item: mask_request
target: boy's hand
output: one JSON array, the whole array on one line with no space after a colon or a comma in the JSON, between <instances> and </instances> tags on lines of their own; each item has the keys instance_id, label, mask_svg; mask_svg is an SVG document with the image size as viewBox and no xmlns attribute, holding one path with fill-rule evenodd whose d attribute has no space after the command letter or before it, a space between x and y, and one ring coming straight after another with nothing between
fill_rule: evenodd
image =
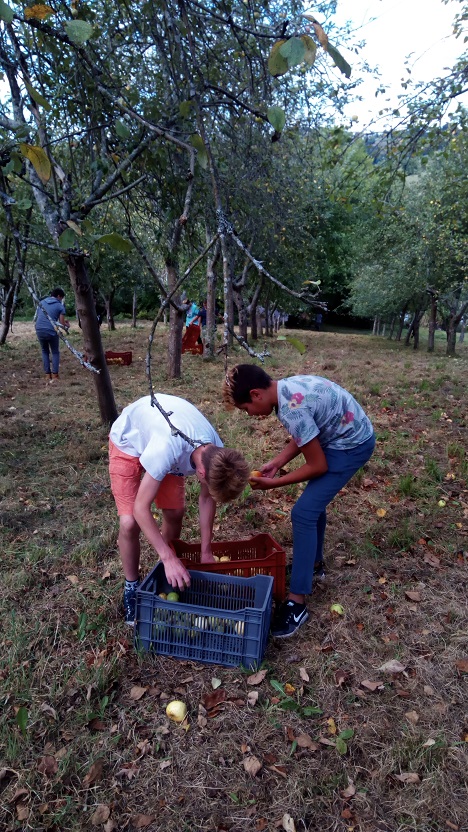
<instances>
[{"instance_id":1,"label":"boy's hand","mask_svg":"<svg viewBox=\"0 0 468 832\"><path fill-rule=\"evenodd\" d=\"M265 464L261 468L261 473L262 477L267 478L274 478L279 469L279 467L272 461Z\"/></svg>"},{"instance_id":2,"label":"boy's hand","mask_svg":"<svg viewBox=\"0 0 468 832\"><path fill-rule=\"evenodd\" d=\"M185 588L190 586L190 576L187 570L184 566L179 558L175 555L168 556L170 557L160 558L163 562L167 581L176 589L183 591Z\"/></svg>"},{"instance_id":3,"label":"boy's hand","mask_svg":"<svg viewBox=\"0 0 468 832\"><path fill-rule=\"evenodd\" d=\"M268 490L277 487L276 480L272 477L260 476L262 477L253 477L249 478L249 483L253 491L254 490Z\"/></svg>"}]
</instances>

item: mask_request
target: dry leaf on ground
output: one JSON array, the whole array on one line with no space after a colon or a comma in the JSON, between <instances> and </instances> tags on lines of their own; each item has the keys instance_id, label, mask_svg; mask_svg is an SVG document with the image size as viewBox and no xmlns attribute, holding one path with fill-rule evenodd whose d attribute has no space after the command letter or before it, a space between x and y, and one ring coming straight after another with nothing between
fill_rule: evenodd
<instances>
[{"instance_id":1,"label":"dry leaf on ground","mask_svg":"<svg viewBox=\"0 0 468 832\"><path fill-rule=\"evenodd\" d=\"M110 815L110 807L104 804L99 804L91 817L91 823L96 826L106 823Z\"/></svg>"},{"instance_id":2,"label":"dry leaf on ground","mask_svg":"<svg viewBox=\"0 0 468 832\"><path fill-rule=\"evenodd\" d=\"M405 591L405 597L409 600L415 602L420 602L421 600L421 596L419 592L417 591Z\"/></svg>"},{"instance_id":3,"label":"dry leaf on ground","mask_svg":"<svg viewBox=\"0 0 468 832\"><path fill-rule=\"evenodd\" d=\"M16 807L16 811L18 820L22 821L28 819L30 812L29 808L23 804L17 804Z\"/></svg>"},{"instance_id":4,"label":"dry leaf on ground","mask_svg":"<svg viewBox=\"0 0 468 832\"><path fill-rule=\"evenodd\" d=\"M293 819L289 814L285 813L282 819L282 827L285 832L296 832L295 823Z\"/></svg>"},{"instance_id":5,"label":"dry leaf on ground","mask_svg":"<svg viewBox=\"0 0 468 832\"><path fill-rule=\"evenodd\" d=\"M300 667L299 670L300 677L304 682L308 682L311 680L310 679L309 675L304 667Z\"/></svg>"},{"instance_id":6,"label":"dry leaf on ground","mask_svg":"<svg viewBox=\"0 0 468 832\"><path fill-rule=\"evenodd\" d=\"M154 818L153 816L144 814L139 814L132 816L131 821L132 825L137 829L141 829L147 827L153 822Z\"/></svg>"},{"instance_id":7,"label":"dry leaf on ground","mask_svg":"<svg viewBox=\"0 0 468 832\"><path fill-rule=\"evenodd\" d=\"M405 714L406 719L413 724L417 724L419 720L419 714L414 710L407 712Z\"/></svg>"},{"instance_id":8,"label":"dry leaf on ground","mask_svg":"<svg viewBox=\"0 0 468 832\"><path fill-rule=\"evenodd\" d=\"M243 759L243 764L245 771L253 777L255 777L262 768L262 762L258 758L253 755L249 755Z\"/></svg>"},{"instance_id":9,"label":"dry leaf on ground","mask_svg":"<svg viewBox=\"0 0 468 832\"><path fill-rule=\"evenodd\" d=\"M141 699L144 695L148 689L148 687L134 686L131 688L130 695L130 699L137 701Z\"/></svg>"},{"instance_id":10,"label":"dry leaf on ground","mask_svg":"<svg viewBox=\"0 0 468 832\"><path fill-rule=\"evenodd\" d=\"M54 756L48 755L44 755L39 761L37 767L38 771L43 774L50 779L55 776L58 770L58 765L57 761Z\"/></svg>"},{"instance_id":11,"label":"dry leaf on ground","mask_svg":"<svg viewBox=\"0 0 468 832\"><path fill-rule=\"evenodd\" d=\"M378 669L386 673L400 673L406 671L406 666L397 660L390 660L379 667Z\"/></svg>"},{"instance_id":12,"label":"dry leaf on ground","mask_svg":"<svg viewBox=\"0 0 468 832\"><path fill-rule=\"evenodd\" d=\"M306 748L312 751L315 751L319 749L319 745L317 742L313 741L309 734L299 734L296 738L295 736L295 741L300 748Z\"/></svg>"},{"instance_id":13,"label":"dry leaf on ground","mask_svg":"<svg viewBox=\"0 0 468 832\"><path fill-rule=\"evenodd\" d=\"M456 666L459 671L464 673L468 673L468 659L461 659L456 662Z\"/></svg>"},{"instance_id":14,"label":"dry leaf on ground","mask_svg":"<svg viewBox=\"0 0 468 832\"><path fill-rule=\"evenodd\" d=\"M218 688L218 689L210 693L205 694L202 698L202 703L208 712L213 709L217 706L222 703L226 700L226 691L222 688Z\"/></svg>"},{"instance_id":15,"label":"dry leaf on ground","mask_svg":"<svg viewBox=\"0 0 468 832\"><path fill-rule=\"evenodd\" d=\"M82 782L83 786L88 787L92 785L99 780L100 780L103 772L103 768L104 762L102 759L98 759L91 765L87 773L84 777Z\"/></svg>"},{"instance_id":16,"label":"dry leaf on ground","mask_svg":"<svg viewBox=\"0 0 468 832\"><path fill-rule=\"evenodd\" d=\"M252 685L256 685L261 683L265 678L267 674L267 670L261 670L256 673L251 675L247 679L247 684Z\"/></svg>"},{"instance_id":17,"label":"dry leaf on ground","mask_svg":"<svg viewBox=\"0 0 468 832\"><path fill-rule=\"evenodd\" d=\"M350 799L352 797L356 794L356 788L352 780L349 780L349 784L348 784L347 788L341 791L341 796L346 799Z\"/></svg>"},{"instance_id":18,"label":"dry leaf on ground","mask_svg":"<svg viewBox=\"0 0 468 832\"><path fill-rule=\"evenodd\" d=\"M384 689L384 684L382 681L364 680L359 684L364 688L374 693L376 690L380 690Z\"/></svg>"},{"instance_id":19,"label":"dry leaf on ground","mask_svg":"<svg viewBox=\"0 0 468 832\"><path fill-rule=\"evenodd\" d=\"M418 774L414 772L403 772L398 775L394 775L395 779L396 779L403 783L415 784L420 782L420 778Z\"/></svg>"},{"instance_id":20,"label":"dry leaf on ground","mask_svg":"<svg viewBox=\"0 0 468 832\"><path fill-rule=\"evenodd\" d=\"M251 706L254 706L258 700L259 695L258 691L250 691L247 696L247 704Z\"/></svg>"}]
</instances>

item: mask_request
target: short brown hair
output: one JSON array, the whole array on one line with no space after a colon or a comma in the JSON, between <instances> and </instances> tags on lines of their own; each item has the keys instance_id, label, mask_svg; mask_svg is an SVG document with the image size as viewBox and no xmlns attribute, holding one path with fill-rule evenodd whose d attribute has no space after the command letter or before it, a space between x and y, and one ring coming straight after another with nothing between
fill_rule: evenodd
<instances>
[{"instance_id":1,"label":"short brown hair","mask_svg":"<svg viewBox=\"0 0 468 832\"><path fill-rule=\"evenodd\" d=\"M227 372L223 387L223 399L228 409L247 403L251 401L250 391L254 389L268 389L272 383L272 378L260 367L254 364L238 364Z\"/></svg>"},{"instance_id":2,"label":"short brown hair","mask_svg":"<svg viewBox=\"0 0 468 832\"><path fill-rule=\"evenodd\" d=\"M246 487L250 473L250 467L240 451L229 448L222 448L209 444L204 450L202 459L205 470L205 478L210 494L217 503L225 503L236 499Z\"/></svg>"}]
</instances>

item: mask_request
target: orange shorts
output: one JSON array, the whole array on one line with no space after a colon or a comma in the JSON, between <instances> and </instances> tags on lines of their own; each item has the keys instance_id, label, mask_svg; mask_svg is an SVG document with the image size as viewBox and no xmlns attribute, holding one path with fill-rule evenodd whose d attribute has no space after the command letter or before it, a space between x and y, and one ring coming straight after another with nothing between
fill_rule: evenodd
<instances>
[{"instance_id":1,"label":"orange shorts","mask_svg":"<svg viewBox=\"0 0 468 832\"><path fill-rule=\"evenodd\" d=\"M133 507L144 470L138 457L131 456L119 450L113 442L109 439L109 470L112 490L119 516L133 514ZM184 477L171 474L167 474L161 482L155 501L156 506L161 509L183 509L185 505L185 486Z\"/></svg>"}]
</instances>

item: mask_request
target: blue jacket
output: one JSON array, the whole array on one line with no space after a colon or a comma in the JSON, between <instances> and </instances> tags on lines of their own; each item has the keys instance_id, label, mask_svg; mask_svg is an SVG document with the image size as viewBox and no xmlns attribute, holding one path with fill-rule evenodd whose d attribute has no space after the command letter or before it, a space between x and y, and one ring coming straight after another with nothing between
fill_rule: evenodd
<instances>
[{"instance_id":1,"label":"blue jacket","mask_svg":"<svg viewBox=\"0 0 468 832\"><path fill-rule=\"evenodd\" d=\"M58 321L61 314L66 315L66 310L62 302L57 298L50 296L41 300L41 304L42 304L53 321ZM57 334L53 325L48 319L40 307L38 307L36 322L35 326L37 334L43 336L49 336Z\"/></svg>"}]
</instances>

